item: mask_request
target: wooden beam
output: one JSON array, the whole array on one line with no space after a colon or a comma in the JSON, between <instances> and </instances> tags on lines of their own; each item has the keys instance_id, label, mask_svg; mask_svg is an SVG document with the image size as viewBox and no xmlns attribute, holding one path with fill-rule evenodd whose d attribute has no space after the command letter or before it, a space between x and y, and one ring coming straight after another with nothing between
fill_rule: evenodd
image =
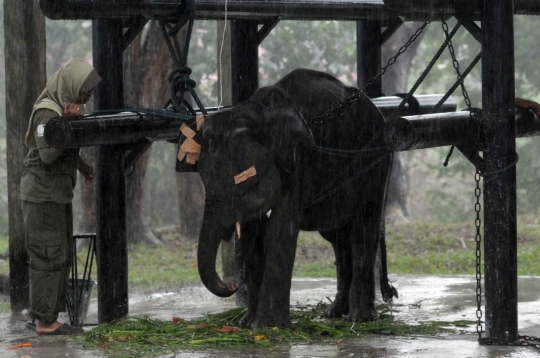
<instances>
[{"instance_id":1,"label":"wooden beam","mask_svg":"<svg viewBox=\"0 0 540 358\"><path fill-rule=\"evenodd\" d=\"M481 28L472 20L468 16L461 14L456 14L455 17L479 43L481 43L482 39Z\"/></svg>"},{"instance_id":2,"label":"wooden beam","mask_svg":"<svg viewBox=\"0 0 540 358\"><path fill-rule=\"evenodd\" d=\"M118 144L99 147L96 162L97 254L98 266L98 319L100 323L109 322L127 317L128 312L128 274L126 224L126 211L124 157L124 148ZM95 91L95 103L98 110L105 110L123 108L123 54L121 46L123 33L123 28L121 20L93 20L93 48L94 66L102 79Z\"/></svg>"}]
</instances>

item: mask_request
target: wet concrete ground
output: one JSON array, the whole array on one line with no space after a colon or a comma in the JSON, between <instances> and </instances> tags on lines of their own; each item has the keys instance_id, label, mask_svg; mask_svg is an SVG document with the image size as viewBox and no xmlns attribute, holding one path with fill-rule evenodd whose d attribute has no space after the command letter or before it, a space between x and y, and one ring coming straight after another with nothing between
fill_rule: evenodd
<instances>
[{"instance_id":1,"label":"wet concrete ground","mask_svg":"<svg viewBox=\"0 0 540 358\"><path fill-rule=\"evenodd\" d=\"M183 351L165 355L161 357L343 357L381 358L386 357L444 357L457 358L468 357L481 358L540 357L540 351L532 348L481 346L477 343L476 326L469 326L466 330L471 333L438 337L421 337L411 338L371 335L366 338L348 339L339 344L312 345L298 344L271 351L265 349L219 350L208 352ZM473 276L390 276L401 296L395 302L395 318L409 322L434 321L476 320L475 282ZM10 358L15 357L49 358L58 357L107 357L101 350L82 350L80 340L64 337L40 337L24 327L25 319L4 313L0 318L0 357ZM147 315L169 320L174 316L190 319L209 313L220 312L235 307L234 299L222 299L212 295L204 287L198 285L182 288L180 292L166 292L149 295L130 295L130 315ZM540 337L540 277L519 277L519 333ZM292 305L310 303L315 304L326 297L334 297L336 281L332 279L299 279L293 279ZM97 308L95 300L91 305L87 322L97 322ZM33 347L10 350L4 348L23 342L31 342Z\"/></svg>"}]
</instances>

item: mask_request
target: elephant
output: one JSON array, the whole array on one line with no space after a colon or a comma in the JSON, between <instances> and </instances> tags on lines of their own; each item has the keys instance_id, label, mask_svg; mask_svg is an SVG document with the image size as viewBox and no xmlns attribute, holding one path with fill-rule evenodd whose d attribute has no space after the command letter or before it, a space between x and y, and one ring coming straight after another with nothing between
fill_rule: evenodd
<instances>
[{"instance_id":1,"label":"elephant","mask_svg":"<svg viewBox=\"0 0 540 358\"><path fill-rule=\"evenodd\" d=\"M219 111L207 117L194 138L201 144L197 165L206 193L204 212L197 253L199 273L203 284L214 294L221 297L231 296L239 288L236 281L223 282L216 271L216 258L220 242L229 240L237 227L239 231L247 289L247 311L238 324L252 328L280 326L292 328L289 312L291 281L299 230L317 231L333 245L336 260L337 284L336 298L324 313L328 317L347 317L349 321L376 320L380 317L375 307L375 286L374 269L377 252L384 242L384 204L393 153L387 151L358 154L358 150L382 147L381 129L385 119L368 98L362 95L343 110L341 114L322 123L312 121L359 91L355 88L346 86L330 74L306 69L296 69L271 86L259 88L249 100L229 109ZM397 296L397 292L389 283L386 271L386 252L382 249L383 267L381 286L385 300Z\"/></svg>"}]
</instances>

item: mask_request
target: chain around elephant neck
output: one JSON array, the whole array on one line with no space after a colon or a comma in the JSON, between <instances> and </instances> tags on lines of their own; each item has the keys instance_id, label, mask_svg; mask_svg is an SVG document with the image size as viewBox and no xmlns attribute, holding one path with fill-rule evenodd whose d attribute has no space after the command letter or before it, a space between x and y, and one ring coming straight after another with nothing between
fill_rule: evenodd
<instances>
[{"instance_id":1,"label":"chain around elephant neck","mask_svg":"<svg viewBox=\"0 0 540 358\"><path fill-rule=\"evenodd\" d=\"M318 117L311 119L310 124L322 125L326 123L332 119L343 115L343 111L364 95L367 88L373 84L375 80L384 75L387 69L394 64L401 55L406 52L412 43L416 41L423 31L431 22L431 17L428 17L420 28L419 27L413 35L409 39L398 51L394 56L390 58L385 66L381 68L377 74L368 80L366 84L353 95L338 104L338 106L328 111L324 114Z\"/></svg>"}]
</instances>

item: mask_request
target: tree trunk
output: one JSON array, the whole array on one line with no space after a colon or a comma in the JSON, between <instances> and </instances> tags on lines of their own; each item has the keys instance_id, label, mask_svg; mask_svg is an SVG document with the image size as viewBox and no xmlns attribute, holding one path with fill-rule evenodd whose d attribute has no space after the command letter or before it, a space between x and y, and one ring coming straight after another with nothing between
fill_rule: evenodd
<instances>
[{"instance_id":1,"label":"tree trunk","mask_svg":"<svg viewBox=\"0 0 540 358\"><path fill-rule=\"evenodd\" d=\"M167 82L167 76L173 65L165 43L161 35L158 22L152 21L133 41L124 55L124 71L125 91L124 95L126 106L153 108L160 108L169 96ZM144 152L134 164L132 168L127 168L126 187L127 234L129 243L144 242L155 244L160 242L150 230L144 219L144 179L150 156L150 148Z\"/></svg>"},{"instance_id":2,"label":"tree trunk","mask_svg":"<svg viewBox=\"0 0 540 358\"><path fill-rule=\"evenodd\" d=\"M408 169L409 165L409 157L408 152L395 152L387 196L386 217L386 222L408 222L411 216L409 192L410 192L410 182ZM382 78L382 91L387 95L391 95L408 91L407 86L410 66L415 56L423 34L409 47L409 49L401 55L396 63L388 68L385 74ZM416 23L402 25L399 29L386 43L382 48L382 57L383 65L387 63L388 59L396 54L401 46L414 34L418 26Z\"/></svg>"},{"instance_id":3,"label":"tree trunk","mask_svg":"<svg viewBox=\"0 0 540 358\"><path fill-rule=\"evenodd\" d=\"M23 220L19 197L20 189L20 180L24 167L24 159L27 153L25 137L33 104L45 86L46 82L45 26L44 19L37 0L30 1L4 0L6 103L6 131L8 190L9 239L10 261L10 291L11 307L14 312L27 307L29 303L27 255L25 245Z\"/></svg>"},{"instance_id":4,"label":"tree trunk","mask_svg":"<svg viewBox=\"0 0 540 358\"><path fill-rule=\"evenodd\" d=\"M180 235L190 240L197 240L201 229L205 195L204 194L204 187L198 173L176 173L176 180L178 200L180 221Z\"/></svg>"}]
</instances>

